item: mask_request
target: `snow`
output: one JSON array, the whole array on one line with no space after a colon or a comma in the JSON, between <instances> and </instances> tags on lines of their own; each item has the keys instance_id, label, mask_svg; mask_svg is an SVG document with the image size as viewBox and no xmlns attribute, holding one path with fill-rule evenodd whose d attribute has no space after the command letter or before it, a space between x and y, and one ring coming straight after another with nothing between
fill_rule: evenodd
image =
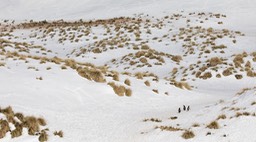
<instances>
[{"instance_id":1,"label":"snow","mask_svg":"<svg viewBox=\"0 0 256 142\"><path fill-rule=\"evenodd\" d=\"M191 63L196 63L199 50L194 55L183 57L183 61L179 64L165 57L166 63L160 66L138 68L122 62L122 56L137 52L127 47L114 50L108 50L100 54L88 53L82 57L71 53L78 53L80 47L88 47L95 42L92 36L97 35L99 39L108 38L117 34L103 36L105 28L100 26L91 28L92 34L76 43L65 41L63 45L58 42L58 36L46 37L47 41L29 37L34 34L44 36L36 29L16 29L10 37L10 41L21 42L27 42L33 45L40 45L53 52L47 53L47 57L57 56L64 59L69 57L81 62L88 62L99 66L106 65L112 70L120 72L128 71L134 73L141 71L149 71L159 76L159 81L153 81L153 77L145 77L141 80L135 77L120 74L120 81L114 81L118 84L124 85L124 80L128 78L131 82L131 88L133 92L132 97L118 97L107 83L99 83L82 78L76 71L70 68L62 70L59 65L52 63L39 64L40 61L29 58L27 64L22 60L16 60L0 55L1 62L5 62L6 66L0 66L0 107L12 106L15 112L21 112L27 115L42 116L47 120L47 126L50 130L49 142L82 142L86 141L91 142L131 142L180 141L212 142L216 141L245 142L251 142L256 140L254 136L256 130L254 126L256 122L256 117L252 115L235 117L237 112L221 109L237 107L252 114L256 107L250 104L256 100L255 94L256 90L252 89L241 95L235 94L244 88L253 88L256 84L255 78L247 77L245 72L241 72L243 79L238 80L233 76L219 78L213 77L207 80L200 79L192 80L193 76L189 70L188 83L195 87L190 90L177 88L164 78L169 76L173 68L183 66L187 69ZM120 1L108 0L100 0L96 1L90 0L64 0L60 1L54 0L1 0L0 7L0 22L6 19L14 20L18 23L28 20L56 20L63 19L71 21L82 19L86 20L105 19L122 16L137 17L153 17L152 22L158 18L175 13L181 13L192 20L191 25L199 25L197 16L189 16L188 12L210 12L226 14L228 18L223 18L224 25L215 24L220 20L212 18L206 23L200 25L205 28L212 27L216 29L226 29L240 31L246 36L236 36L237 44L233 44L230 38L216 40L217 44L227 44L226 54L212 53L207 58L218 56L226 58L230 64L233 60L233 54L239 54L243 52L251 53L256 51L256 17L255 0L235 0L231 1L225 0L185 0L181 1L175 0L124 0ZM169 24L165 21L166 26L161 29L151 28L153 35L148 35L143 32L141 38L148 41L148 45L157 51L179 56L185 52L182 47L183 41L171 42L169 37L160 42L151 40L155 37L161 37L166 34L171 37L179 32L179 28L185 26L185 18ZM175 126L193 131L196 135L193 139L186 140L181 137L183 131L172 132L155 129L156 126ZM27 135L26 129L21 137L12 139L9 133L2 141L7 142L31 142L38 141L38 137ZM218 121L222 128L214 130L206 128L208 124L222 114L228 115L226 119ZM178 108L184 105L191 106L191 111L178 113ZM65 133L63 139L52 135L55 130L61 130ZM162 123L152 122L142 122L148 118L159 118ZM40 55L39 49L32 49L27 53L22 54ZM131 37L131 42L137 44L140 42L135 42L135 37L125 33L126 37ZM4 49L10 51L17 51L11 45ZM247 56L244 61L251 61L253 56ZM150 80L151 86L147 87L144 82ZM199 123L201 127L190 127L195 123ZM113 58L117 59L117 65L111 62ZM178 120L169 120L173 116L177 116ZM177 79L182 79L181 69ZM151 89L158 89L159 93L154 93ZM256 63L252 62L252 67L256 69ZM113 81L111 77L106 77L107 81ZM36 67L37 71L27 67ZM210 131L213 135L205 136ZM2 39L8 39L8 36L3 36ZM43 80L35 79L42 76ZM76 32L76 36L83 32ZM123 68L130 67L127 71ZM46 67L52 67L48 71ZM157 61L151 60L152 64ZM201 60L206 61L207 57ZM221 72L224 67L220 67ZM173 31L169 32L170 27Z\"/></svg>"}]
</instances>

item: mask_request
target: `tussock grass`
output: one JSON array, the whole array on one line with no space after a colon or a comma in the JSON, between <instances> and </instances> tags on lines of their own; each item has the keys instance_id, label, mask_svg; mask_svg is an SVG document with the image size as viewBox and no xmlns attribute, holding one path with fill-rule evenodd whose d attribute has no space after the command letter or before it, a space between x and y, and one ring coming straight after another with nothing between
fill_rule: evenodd
<instances>
[{"instance_id":1,"label":"tussock grass","mask_svg":"<svg viewBox=\"0 0 256 142\"><path fill-rule=\"evenodd\" d=\"M48 141L48 135L44 130L42 133L41 131L39 138L38 137L39 142L44 142Z\"/></svg>"},{"instance_id":2,"label":"tussock grass","mask_svg":"<svg viewBox=\"0 0 256 142\"><path fill-rule=\"evenodd\" d=\"M154 128L159 129L161 129L163 131L182 131L183 129L171 126L157 126Z\"/></svg>"},{"instance_id":3,"label":"tussock grass","mask_svg":"<svg viewBox=\"0 0 256 142\"><path fill-rule=\"evenodd\" d=\"M186 139L190 139L195 137L195 134L191 131L187 130L182 134L182 138Z\"/></svg>"},{"instance_id":4,"label":"tussock grass","mask_svg":"<svg viewBox=\"0 0 256 142\"><path fill-rule=\"evenodd\" d=\"M126 79L124 82L126 85L131 86L131 83L129 79Z\"/></svg>"},{"instance_id":5,"label":"tussock grass","mask_svg":"<svg viewBox=\"0 0 256 142\"><path fill-rule=\"evenodd\" d=\"M217 120L222 119L226 119L227 118L225 114L221 114L223 115L219 115L217 119Z\"/></svg>"},{"instance_id":6,"label":"tussock grass","mask_svg":"<svg viewBox=\"0 0 256 142\"><path fill-rule=\"evenodd\" d=\"M63 131L55 131L54 134L56 136L58 136L62 138L63 136Z\"/></svg>"},{"instance_id":7,"label":"tussock grass","mask_svg":"<svg viewBox=\"0 0 256 142\"><path fill-rule=\"evenodd\" d=\"M212 121L211 123L207 125L207 128L212 129L219 129L220 127L217 121Z\"/></svg>"}]
</instances>

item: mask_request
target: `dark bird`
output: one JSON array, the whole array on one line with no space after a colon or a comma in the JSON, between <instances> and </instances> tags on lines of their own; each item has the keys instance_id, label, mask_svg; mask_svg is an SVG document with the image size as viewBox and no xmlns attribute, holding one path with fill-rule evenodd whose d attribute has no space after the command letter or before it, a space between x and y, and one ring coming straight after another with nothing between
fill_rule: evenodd
<instances>
[{"instance_id":1,"label":"dark bird","mask_svg":"<svg viewBox=\"0 0 256 142\"><path fill-rule=\"evenodd\" d=\"M188 112L190 110L190 106L188 106L187 109Z\"/></svg>"},{"instance_id":2,"label":"dark bird","mask_svg":"<svg viewBox=\"0 0 256 142\"><path fill-rule=\"evenodd\" d=\"M183 110L186 111L186 107L187 106L183 105Z\"/></svg>"},{"instance_id":3,"label":"dark bird","mask_svg":"<svg viewBox=\"0 0 256 142\"><path fill-rule=\"evenodd\" d=\"M178 111L179 114L181 112L181 108L179 108Z\"/></svg>"}]
</instances>

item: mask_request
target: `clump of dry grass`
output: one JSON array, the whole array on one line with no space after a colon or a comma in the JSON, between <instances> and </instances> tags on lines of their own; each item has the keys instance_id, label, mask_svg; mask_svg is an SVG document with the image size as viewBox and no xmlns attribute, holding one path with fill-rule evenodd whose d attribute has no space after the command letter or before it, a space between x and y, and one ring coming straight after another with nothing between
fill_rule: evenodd
<instances>
[{"instance_id":1,"label":"clump of dry grass","mask_svg":"<svg viewBox=\"0 0 256 142\"><path fill-rule=\"evenodd\" d=\"M200 127L200 124L199 123L195 123L191 126L194 127Z\"/></svg>"},{"instance_id":2,"label":"clump of dry grass","mask_svg":"<svg viewBox=\"0 0 256 142\"><path fill-rule=\"evenodd\" d=\"M172 56L171 60L172 60L179 63L182 59L182 57L178 55L174 56Z\"/></svg>"},{"instance_id":3,"label":"clump of dry grass","mask_svg":"<svg viewBox=\"0 0 256 142\"><path fill-rule=\"evenodd\" d=\"M139 72L135 73L135 75L137 78L138 79L143 79L143 73Z\"/></svg>"},{"instance_id":4,"label":"clump of dry grass","mask_svg":"<svg viewBox=\"0 0 256 142\"><path fill-rule=\"evenodd\" d=\"M36 117L32 116L28 116L23 119L25 119L24 123L24 127L28 128L28 134L31 135L35 135L36 132L39 132L40 129L39 124Z\"/></svg>"},{"instance_id":5,"label":"clump of dry grass","mask_svg":"<svg viewBox=\"0 0 256 142\"><path fill-rule=\"evenodd\" d=\"M240 74L236 74L235 77L235 78L239 80L243 78L244 77Z\"/></svg>"},{"instance_id":6,"label":"clump of dry grass","mask_svg":"<svg viewBox=\"0 0 256 142\"><path fill-rule=\"evenodd\" d=\"M39 138L37 139L41 142L46 142L48 139L48 134L44 131L43 130L40 134Z\"/></svg>"},{"instance_id":7,"label":"clump of dry grass","mask_svg":"<svg viewBox=\"0 0 256 142\"><path fill-rule=\"evenodd\" d=\"M125 96L123 95L130 96L131 96L131 92L132 93L130 89L126 89L125 87L121 85L117 85L113 82L109 82L108 85L110 85L113 89L116 95L117 94L119 96Z\"/></svg>"},{"instance_id":8,"label":"clump of dry grass","mask_svg":"<svg viewBox=\"0 0 256 142\"><path fill-rule=\"evenodd\" d=\"M218 57L214 57L212 58L208 61L209 63L210 68L211 67L216 66L219 64L222 64L222 59Z\"/></svg>"},{"instance_id":9,"label":"clump of dry grass","mask_svg":"<svg viewBox=\"0 0 256 142\"><path fill-rule=\"evenodd\" d=\"M187 130L182 134L182 138L186 139L190 139L195 137L195 134L191 131Z\"/></svg>"},{"instance_id":10,"label":"clump of dry grass","mask_svg":"<svg viewBox=\"0 0 256 142\"><path fill-rule=\"evenodd\" d=\"M227 48L227 46L222 44L223 45L213 46L212 49L214 50L219 49L223 49Z\"/></svg>"},{"instance_id":11,"label":"clump of dry grass","mask_svg":"<svg viewBox=\"0 0 256 142\"><path fill-rule=\"evenodd\" d=\"M24 115L21 113L15 113L15 115L14 116L18 118L21 122L24 122Z\"/></svg>"},{"instance_id":12,"label":"clump of dry grass","mask_svg":"<svg viewBox=\"0 0 256 142\"><path fill-rule=\"evenodd\" d=\"M160 92L156 89L153 89L152 91L158 94Z\"/></svg>"},{"instance_id":13,"label":"clump of dry grass","mask_svg":"<svg viewBox=\"0 0 256 142\"><path fill-rule=\"evenodd\" d=\"M150 86L150 82L148 80L143 83L147 86Z\"/></svg>"},{"instance_id":14,"label":"clump of dry grass","mask_svg":"<svg viewBox=\"0 0 256 142\"><path fill-rule=\"evenodd\" d=\"M256 105L256 102L255 101L250 104L252 105Z\"/></svg>"},{"instance_id":15,"label":"clump of dry grass","mask_svg":"<svg viewBox=\"0 0 256 142\"><path fill-rule=\"evenodd\" d=\"M205 79L211 78L212 76L211 72L208 72L204 73L204 74L200 76L200 78Z\"/></svg>"},{"instance_id":16,"label":"clump of dry grass","mask_svg":"<svg viewBox=\"0 0 256 142\"><path fill-rule=\"evenodd\" d=\"M16 129L12 131L11 132L11 137L13 138L18 137L22 135L22 131L23 127L21 126L16 126Z\"/></svg>"},{"instance_id":17,"label":"clump of dry grass","mask_svg":"<svg viewBox=\"0 0 256 142\"><path fill-rule=\"evenodd\" d=\"M173 85L174 83L174 87L175 86L182 89L192 90L191 86L187 83L185 82L180 82L174 81Z\"/></svg>"},{"instance_id":18,"label":"clump of dry grass","mask_svg":"<svg viewBox=\"0 0 256 142\"><path fill-rule=\"evenodd\" d=\"M132 90L128 88L129 89L125 89L125 95L128 96L128 97L132 95Z\"/></svg>"},{"instance_id":19,"label":"clump of dry grass","mask_svg":"<svg viewBox=\"0 0 256 142\"><path fill-rule=\"evenodd\" d=\"M0 63L0 67L3 66L5 66L5 63L1 62Z\"/></svg>"},{"instance_id":20,"label":"clump of dry grass","mask_svg":"<svg viewBox=\"0 0 256 142\"><path fill-rule=\"evenodd\" d=\"M144 119L143 122L151 121L152 122L161 122L163 121L157 118L151 118L149 119Z\"/></svg>"},{"instance_id":21,"label":"clump of dry grass","mask_svg":"<svg viewBox=\"0 0 256 142\"><path fill-rule=\"evenodd\" d=\"M63 131L55 131L54 134L56 136L58 136L62 138L63 136Z\"/></svg>"},{"instance_id":22,"label":"clump of dry grass","mask_svg":"<svg viewBox=\"0 0 256 142\"><path fill-rule=\"evenodd\" d=\"M65 62L65 65L71 67L72 69L76 69L77 68L77 64L75 60L73 59L67 59L63 62Z\"/></svg>"},{"instance_id":23,"label":"clump of dry grass","mask_svg":"<svg viewBox=\"0 0 256 142\"><path fill-rule=\"evenodd\" d=\"M217 119L217 120L222 119L226 119L227 118L225 114L221 114L223 115L219 115Z\"/></svg>"},{"instance_id":24,"label":"clump of dry grass","mask_svg":"<svg viewBox=\"0 0 256 142\"><path fill-rule=\"evenodd\" d=\"M220 127L217 121L212 121L211 123L207 125L207 128L212 129L219 129Z\"/></svg>"},{"instance_id":25,"label":"clump of dry grass","mask_svg":"<svg viewBox=\"0 0 256 142\"><path fill-rule=\"evenodd\" d=\"M224 76L228 76L232 75L232 69L230 68L225 69L222 73L223 75Z\"/></svg>"},{"instance_id":26,"label":"clump of dry grass","mask_svg":"<svg viewBox=\"0 0 256 142\"><path fill-rule=\"evenodd\" d=\"M85 68L79 67L77 69L78 74L83 77L88 79L89 80L94 80L96 82L104 82L106 81L104 77L102 72L101 71L94 68L84 67Z\"/></svg>"},{"instance_id":27,"label":"clump of dry grass","mask_svg":"<svg viewBox=\"0 0 256 142\"><path fill-rule=\"evenodd\" d=\"M39 124L39 125L44 126L48 125L47 124L44 118L37 118L37 120Z\"/></svg>"},{"instance_id":28,"label":"clump of dry grass","mask_svg":"<svg viewBox=\"0 0 256 142\"><path fill-rule=\"evenodd\" d=\"M0 120L0 125L1 129L0 130L2 134L3 138L4 137L6 133L10 130L10 127L8 121L4 120Z\"/></svg>"},{"instance_id":29,"label":"clump of dry grass","mask_svg":"<svg viewBox=\"0 0 256 142\"><path fill-rule=\"evenodd\" d=\"M130 80L128 79L127 79L123 82L127 85L130 86L131 84Z\"/></svg>"},{"instance_id":30,"label":"clump of dry grass","mask_svg":"<svg viewBox=\"0 0 256 142\"><path fill-rule=\"evenodd\" d=\"M117 73L116 72L113 76L113 80L118 81L119 81L119 74Z\"/></svg>"},{"instance_id":31,"label":"clump of dry grass","mask_svg":"<svg viewBox=\"0 0 256 142\"><path fill-rule=\"evenodd\" d=\"M161 129L163 131L181 131L184 129L174 127L172 126L158 126L154 127L157 129Z\"/></svg>"}]
</instances>

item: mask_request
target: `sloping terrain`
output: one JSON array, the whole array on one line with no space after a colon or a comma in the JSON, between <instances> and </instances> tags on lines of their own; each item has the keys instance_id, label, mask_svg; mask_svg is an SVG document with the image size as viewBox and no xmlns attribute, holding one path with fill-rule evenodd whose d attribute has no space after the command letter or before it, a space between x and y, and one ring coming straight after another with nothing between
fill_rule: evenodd
<instances>
[{"instance_id":1,"label":"sloping terrain","mask_svg":"<svg viewBox=\"0 0 256 142\"><path fill-rule=\"evenodd\" d=\"M256 141L253 135L256 130L253 125L256 121L255 115L256 57L256 38L255 19L256 11L253 6L255 2L251 0L243 1L211 1L202 2L198 0L190 1L157 1L153 0L141 1L126 0L118 2L112 0L100 1L61 1L51 0L36 2L29 0L4 0L0 5L0 79L0 97L1 101L0 118L0 138L4 141L61 141L65 142L96 141L146 141L224 141L240 142ZM36 128L32 127L28 120L33 120ZM24 113L24 119L20 117L18 112ZM40 125L42 119L46 121L44 125Z\"/></svg>"}]
</instances>

